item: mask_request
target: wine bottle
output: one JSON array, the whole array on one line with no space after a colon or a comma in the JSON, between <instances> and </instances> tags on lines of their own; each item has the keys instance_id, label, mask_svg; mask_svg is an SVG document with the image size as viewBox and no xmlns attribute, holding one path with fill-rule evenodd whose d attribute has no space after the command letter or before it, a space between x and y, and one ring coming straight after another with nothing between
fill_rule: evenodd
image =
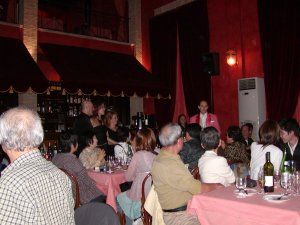
<instances>
[{"instance_id":1,"label":"wine bottle","mask_svg":"<svg viewBox=\"0 0 300 225\"><path fill-rule=\"evenodd\" d=\"M290 173L290 162L291 161L287 160L287 152L285 146L283 149L283 155L280 167L280 170L281 174L284 173Z\"/></svg>"},{"instance_id":2,"label":"wine bottle","mask_svg":"<svg viewBox=\"0 0 300 225\"><path fill-rule=\"evenodd\" d=\"M266 155L266 163L265 163L263 168L264 170L264 192L274 192L274 167L270 160L270 152L267 152Z\"/></svg>"}]
</instances>

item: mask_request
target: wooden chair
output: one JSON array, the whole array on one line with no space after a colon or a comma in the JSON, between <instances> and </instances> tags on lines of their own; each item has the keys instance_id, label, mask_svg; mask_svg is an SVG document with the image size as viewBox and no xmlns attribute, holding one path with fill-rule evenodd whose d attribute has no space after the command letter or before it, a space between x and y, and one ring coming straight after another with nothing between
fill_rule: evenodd
<instances>
[{"instance_id":1,"label":"wooden chair","mask_svg":"<svg viewBox=\"0 0 300 225\"><path fill-rule=\"evenodd\" d=\"M152 223L152 216L148 213L144 207L145 201L146 201L145 190L145 185L147 181L150 178L148 177L152 177L150 173L144 178L144 179L142 183L142 190L141 207L141 218L143 222L144 225L151 225Z\"/></svg>"},{"instance_id":2,"label":"wooden chair","mask_svg":"<svg viewBox=\"0 0 300 225\"><path fill-rule=\"evenodd\" d=\"M191 170L191 174L193 175L194 179L200 180L199 168L200 167L196 166Z\"/></svg>"},{"instance_id":3,"label":"wooden chair","mask_svg":"<svg viewBox=\"0 0 300 225\"><path fill-rule=\"evenodd\" d=\"M66 170L62 168L59 169L62 170L69 178L71 180L72 186L73 197L75 201L75 205L74 209L76 209L81 205L80 202L80 198L79 187L78 183L77 178Z\"/></svg>"}]
</instances>

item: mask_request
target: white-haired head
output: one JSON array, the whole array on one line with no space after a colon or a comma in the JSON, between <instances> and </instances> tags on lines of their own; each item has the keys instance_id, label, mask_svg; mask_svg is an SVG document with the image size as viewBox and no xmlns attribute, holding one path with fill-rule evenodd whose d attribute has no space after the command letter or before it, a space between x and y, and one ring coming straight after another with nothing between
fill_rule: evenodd
<instances>
[{"instance_id":1,"label":"white-haired head","mask_svg":"<svg viewBox=\"0 0 300 225\"><path fill-rule=\"evenodd\" d=\"M3 113L0 118L0 143L4 150L9 150L22 151L32 149L37 147L41 144L43 140L44 134L40 117L37 113L29 109L22 107L17 107L9 110Z\"/></svg>"},{"instance_id":2,"label":"white-haired head","mask_svg":"<svg viewBox=\"0 0 300 225\"><path fill-rule=\"evenodd\" d=\"M166 125L161 129L160 135L159 133L159 138L161 145L165 147L167 146L171 146L176 144L178 139L181 137L182 132L181 128L178 124L174 123L170 123Z\"/></svg>"}]
</instances>

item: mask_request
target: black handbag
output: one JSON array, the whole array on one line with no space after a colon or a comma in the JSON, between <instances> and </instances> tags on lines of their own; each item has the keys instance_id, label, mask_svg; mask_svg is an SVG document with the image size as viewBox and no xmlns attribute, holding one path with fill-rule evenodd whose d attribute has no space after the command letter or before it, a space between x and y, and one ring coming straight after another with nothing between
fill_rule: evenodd
<instances>
[{"instance_id":1,"label":"black handbag","mask_svg":"<svg viewBox=\"0 0 300 225\"><path fill-rule=\"evenodd\" d=\"M133 182L125 182L123 183L122 183L119 185L122 193L123 192L124 192L130 189L132 185Z\"/></svg>"}]
</instances>

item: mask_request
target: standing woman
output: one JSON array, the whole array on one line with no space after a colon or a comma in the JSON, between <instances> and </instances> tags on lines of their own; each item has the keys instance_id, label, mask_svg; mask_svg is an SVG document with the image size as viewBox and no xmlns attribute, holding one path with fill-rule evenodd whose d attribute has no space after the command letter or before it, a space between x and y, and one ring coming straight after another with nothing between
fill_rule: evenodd
<instances>
[{"instance_id":1,"label":"standing woman","mask_svg":"<svg viewBox=\"0 0 300 225\"><path fill-rule=\"evenodd\" d=\"M103 121L105 113L106 107L105 103L104 102L100 102L95 108L95 110L93 116L92 118L91 116L91 122L94 129L94 133L97 138L98 142L98 146L102 149L107 149L107 141L106 130L107 132L106 126L105 126Z\"/></svg>"},{"instance_id":2,"label":"standing woman","mask_svg":"<svg viewBox=\"0 0 300 225\"><path fill-rule=\"evenodd\" d=\"M108 147L106 151L106 155L109 156L114 156L114 148L117 143L121 141L117 131L118 129L118 115L116 111L110 110L105 113L104 119L104 123L106 127L107 130L106 131Z\"/></svg>"},{"instance_id":3,"label":"standing woman","mask_svg":"<svg viewBox=\"0 0 300 225\"><path fill-rule=\"evenodd\" d=\"M133 220L137 219L141 216L140 212L141 206L141 200L142 192L141 194L142 183L144 179L150 171L152 166L153 161L156 155L153 152L155 148L156 144L156 140L153 131L149 128L143 128L137 132L133 142L133 147L134 153L128 169L125 173L125 178L128 182L133 181L131 188L125 192L123 192L117 196L117 201L119 205L124 212L126 216L126 224L131 224ZM151 185L150 179L146 186L146 193L148 193Z\"/></svg>"},{"instance_id":4,"label":"standing woman","mask_svg":"<svg viewBox=\"0 0 300 225\"><path fill-rule=\"evenodd\" d=\"M185 114L180 114L178 117L178 124L180 125L182 132L182 136L185 137L187 123L187 119Z\"/></svg>"},{"instance_id":5,"label":"standing woman","mask_svg":"<svg viewBox=\"0 0 300 225\"><path fill-rule=\"evenodd\" d=\"M265 156L266 152L270 152L270 157L271 161L274 166L274 170L279 170L281 162L283 155L282 151L277 147L275 145L278 143L279 139L279 133L280 129L278 123L274 121L270 120L266 120L261 126L259 130L259 134L260 140L259 142L253 142L251 146L251 159L250 163L251 173L251 179L256 180L258 179L258 175L260 168L264 166L266 160Z\"/></svg>"}]
</instances>

